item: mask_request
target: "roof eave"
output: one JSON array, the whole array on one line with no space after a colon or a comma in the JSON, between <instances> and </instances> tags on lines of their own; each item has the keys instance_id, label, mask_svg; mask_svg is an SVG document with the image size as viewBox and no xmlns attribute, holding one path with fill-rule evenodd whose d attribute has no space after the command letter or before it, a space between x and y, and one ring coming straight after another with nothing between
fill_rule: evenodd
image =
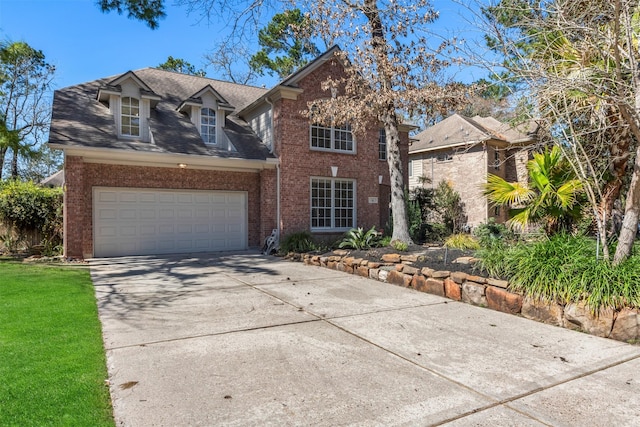
<instances>
[{"instance_id":1,"label":"roof eave","mask_svg":"<svg viewBox=\"0 0 640 427\"><path fill-rule=\"evenodd\" d=\"M191 169L238 171L251 172L275 168L279 163L277 158L257 159L229 158L201 155L170 153L164 153L106 148L84 147L78 147L61 144L49 143L50 148L64 151L66 156L81 156L86 163L100 163L139 166L174 168L179 168L181 164Z\"/></svg>"}]
</instances>

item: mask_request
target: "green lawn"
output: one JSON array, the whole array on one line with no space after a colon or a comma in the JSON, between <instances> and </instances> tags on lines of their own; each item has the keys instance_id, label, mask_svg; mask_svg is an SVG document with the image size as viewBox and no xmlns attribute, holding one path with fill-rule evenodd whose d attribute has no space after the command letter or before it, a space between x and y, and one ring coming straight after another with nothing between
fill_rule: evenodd
<instances>
[{"instance_id":1,"label":"green lawn","mask_svg":"<svg viewBox=\"0 0 640 427\"><path fill-rule=\"evenodd\" d=\"M34 265L0 260L0 426L114 426L108 389L105 383L107 372L96 303L88 269L84 267Z\"/></svg>"}]
</instances>

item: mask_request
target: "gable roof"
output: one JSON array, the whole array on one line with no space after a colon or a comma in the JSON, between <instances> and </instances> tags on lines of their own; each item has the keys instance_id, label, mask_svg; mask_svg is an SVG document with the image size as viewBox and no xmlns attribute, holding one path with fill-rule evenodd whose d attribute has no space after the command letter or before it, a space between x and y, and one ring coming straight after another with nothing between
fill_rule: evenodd
<instances>
[{"instance_id":1,"label":"gable roof","mask_svg":"<svg viewBox=\"0 0 640 427\"><path fill-rule=\"evenodd\" d=\"M267 91L250 104L246 105L242 108L238 109L238 115L243 116L263 104L267 103L267 99L272 99L276 93L281 92L299 93L302 91L297 86L300 80L310 74L325 63L333 58L335 53L341 50L339 46L335 45L301 68L292 73L271 89Z\"/></svg>"},{"instance_id":2,"label":"gable roof","mask_svg":"<svg viewBox=\"0 0 640 427\"><path fill-rule=\"evenodd\" d=\"M460 146L465 146L486 142L491 142L502 145L531 142L533 141L532 133L523 131L501 122L493 117L483 117L477 116L470 118L458 114L454 114L416 135L409 152L416 153Z\"/></svg>"},{"instance_id":3,"label":"gable roof","mask_svg":"<svg viewBox=\"0 0 640 427\"><path fill-rule=\"evenodd\" d=\"M187 116L178 111L181 103L209 89L221 102L224 109L237 111L265 93L266 89L220 81L203 77L187 75L153 68L145 68L118 76L110 77L60 89L54 93L53 110L49 139L49 143L58 148L116 149L121 150L162 154L195 155L256 160L275 158L248 125L238 117L228 117L223 131L238 151L230 151L224 148L205 144L198 131ZM149 123L153 136L153 143L118 138L114 119L108 107L101 103L97 95L102 90L119 92L118 83L130 77L143 89L143 98L147 94L153 94L155 107L150 112Z\"/></svg>"}]
</instances>

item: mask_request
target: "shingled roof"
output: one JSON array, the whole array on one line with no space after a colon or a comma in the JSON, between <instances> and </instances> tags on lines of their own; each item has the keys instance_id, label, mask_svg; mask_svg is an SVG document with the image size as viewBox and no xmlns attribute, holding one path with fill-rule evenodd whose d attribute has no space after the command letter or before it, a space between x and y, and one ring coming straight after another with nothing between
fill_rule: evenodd
<instances>
[{"instance_id":1,"label":"shingled roof","mask_svg":"<svg viewBox=\"0 0 640 427\"><path fill-rule=\"evenodd\" d=\"M470 118L458 114L454 114L416 135L413 143L410 149L410 153L415 153L467 145L472 145L488 141L494 141L495 143L508 145L513 144L531 142L535 131L533 126L515 128L492 117L483 117L477 116Z\"/></svg>"},{"instance_id":2,"label":"shingled roof","mask_svg":"<svg viewBox=\"0 0 640 427\"><path fill-rule=\"evenodd\" d=\"M118 138L114 119L108 108L97 99L98 91L110 88L109 84L121 76L113 76L57 90L54 95L53 110L49 139L49 143L59 147L116 149L140 152L196 155L261 160L274 157L244 120L234 115L268 91L264 88L242 85L196 76L182 74L153 68L145 68L131 72L147 86L154 96L159 98L149 117L149 123L153 136L153 143ZM197 129L186 116L178 111L181 104L208 86L225 101L225 109L234 110L226 119L224 131L237 151L231 151L204 143Z\"/></svg>"}]
</instances>

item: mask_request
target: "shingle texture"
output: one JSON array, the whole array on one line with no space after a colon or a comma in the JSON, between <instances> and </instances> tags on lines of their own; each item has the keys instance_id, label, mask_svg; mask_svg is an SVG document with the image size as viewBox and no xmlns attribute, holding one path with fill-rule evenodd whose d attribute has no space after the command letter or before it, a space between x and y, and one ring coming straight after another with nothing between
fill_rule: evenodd
<instances>
[{"instance_id":1,"label":"shingle texture","mask_svg":"<svg viewBox=\"0 0 640 427\"><path fill-rule=\"evenodd\" d=\"M458 114L454 114L415 136L415 140L410 149L410 153L439 149L462 144L473 144L489 140L502 141L506 143L524 142L529 139L534 129L524 128L514 128L507 124L503 123L492 117L484 117L476 116L472 118L465 117Z\"/></svg>"},{"instance_id":2,"label":"shingle texture","mask_svg":"<svg viewBox=\"0 0 640 427\"><path fill-rule=\"evenodd\" d=\"M114 118L108 107L99 102L96 97L100 88L104 88L118 76L114 76L61 89L55 92L49 142L68 147L83 147L104 148L156 153L180 154L264 160L273 157L266 146L243 120L232 113L228 116L224 126L224 132L237 151L230 151L226 149L204 144L197 128L186 115L177 110L180 105L205 87L210 86L238 112L265 93L266 89L220 81L202 77L186 75L152 68L135 70L135 75L145 83L161 99L151 111L149 121L154 143L141 142L118 138Z\"/></svg>"}]
</instances>

